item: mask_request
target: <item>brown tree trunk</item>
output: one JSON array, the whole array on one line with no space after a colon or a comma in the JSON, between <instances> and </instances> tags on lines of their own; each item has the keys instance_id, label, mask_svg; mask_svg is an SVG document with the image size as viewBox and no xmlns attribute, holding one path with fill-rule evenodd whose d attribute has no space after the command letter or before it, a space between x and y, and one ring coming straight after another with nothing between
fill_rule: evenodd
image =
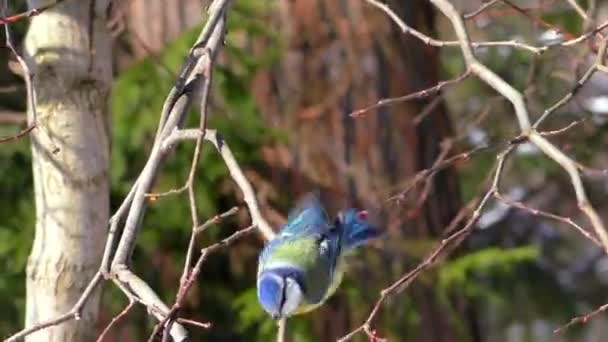
<instances>
[{"instance_id":1,"label":"brown tree trunk","mask_svg":"<svg viewBox=\"0 0 608 342\"><path fill-rule=\"evenodd\" d=\"M283 60L271 72L259 74L253 88L268 122L289 133L290 145L270 147L263 152L273 170L273 183L280 189L289 188L294 193L302 193L321 186L333 199L330 204L335 209L344 206L344 198L360 205L373 207L385 200L389 194L404 188L404 182L421 169L430 167L440 153L442 141L451 135L450 123L444 107L440 102L419 125L412 120L434 99L420 100L397 104L370 112L365 117L353 118L347 114L384 98L402 95L434 85L438 80L438 50L402 33L383 13L361 1L304 0L280 1L279 31L287 36L288 47ZM404 295L411 297L422 323L409 332L397 327L399 336L414 341L462 341L478 339L474 316L469 305L462 300L456 302L456 314L438 299L432 287L417 284ZM452 169L437 175L427 201L417 214L408 216L403 207L388 212L387 225L405 239L431 239L440 236L461 205L458 184ZM329 306L317 323L324 341L334 340L362 321L354 321L346 300L338 298L340 306ZM414 28L433 35L434 14L429 3L418 1L389 1L389 6ZM390 262L396 265L383 279L394 279L419 261L420 256L413 257L403 248L391 257ZM397 323L405 317L391 317ZM262 43L257 49L265 49ZM371 290L372 286L361 284Z\"/></svg>"},{"instance_id":2,"label":"brown tree trunk","mask_svg":"<svg viewBox=\"0 0 608 342\"><path fill-rule=\"evenodd\" d=\"M36 227L34 244L28 261L27 276L26 327L69 312L99 267L109 214L109 97L112 78L111 59L111 42L106 25L107 0L79 0L64 2L33 18L25 40L25 50L33 73L36 92L38 128L32 132L32 150L36 213ZM74 320L30 334L25 340L51 342L92 341L95 336L100 294L99 289L89 299L78 320ZM27 2L31 8L37 8L49 2L31 0ZM33 119L32 108L29 108L29 121Z\"/></svg>"},{"instance_id":3,"label":"brown tree trunk","mask_svg":"<svg viewBox=\"0 0 608 342\"><path fill-rule=\"evenodd\" d=\"M211 2L208 0L133 0L120 4L115 4L125 12L127 28L129 32L129 37L134 56L139 59L146 56L150 53L161 51L168 43L179 37L179 35L188 30L201 23L201 13L205 13L204 8Z\"/></svg>"}]
</instances>

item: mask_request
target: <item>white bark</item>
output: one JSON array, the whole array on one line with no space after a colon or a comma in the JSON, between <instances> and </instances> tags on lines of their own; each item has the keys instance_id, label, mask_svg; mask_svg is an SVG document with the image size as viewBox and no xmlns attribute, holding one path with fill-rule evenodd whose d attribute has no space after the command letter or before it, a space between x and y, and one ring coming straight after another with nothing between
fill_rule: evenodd
<instances>
[{"instance_id":1,"label":"white bark","mask_svg":"<svg viewBox=\"0 0 608 342\"><path fill-rule=\"evenodd\" d=\"M34 84L37 94L37 118L43 129L37 128L32 136L33 167L36 209L36 228L34 244L28 261L27 280L26 326L31 326L69 311L99 267L109 214L109 99L112 76L110 36L106 27L106 14L109 0L69 0L32 19L25 43L25 53L34 76ZM90 299L82 312L82 318L42 330L27 337L26 341L94 341L96 319L98 314L100 289ZM42 6L50 2L29 0L30 8ZM55 146L60 151L53 153Z\"/></svg>"}]
</instances>

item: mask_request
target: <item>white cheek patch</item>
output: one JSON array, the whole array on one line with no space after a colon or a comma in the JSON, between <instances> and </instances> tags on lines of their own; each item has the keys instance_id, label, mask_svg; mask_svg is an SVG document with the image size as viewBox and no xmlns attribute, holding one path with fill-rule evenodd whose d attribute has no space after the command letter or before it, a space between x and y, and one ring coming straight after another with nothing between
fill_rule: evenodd
<instances>
[{"instance_id":1,"label":"white cheek patch","mask_svg":"<svg viewBox=\"0 0 608 342\"><path fill-rule=\"evenodd\" d=\"M288 277L285 280L285 297L281 312L282 316L288 316L297 310L301 303L302 299L302 292L300 287L296 281L292 278Z\"/></svg>"},{"instance_id":2,"label":"white cheek patch","mask_svg":"<svg viewBox=\"0 0 608 342\"><path fill-rule=\"evenodd\" d=\"M324 254L329 250L329 244L328 240L325 239L320 243L319 248L321 253Z\"/></svg>"}]
</instances>

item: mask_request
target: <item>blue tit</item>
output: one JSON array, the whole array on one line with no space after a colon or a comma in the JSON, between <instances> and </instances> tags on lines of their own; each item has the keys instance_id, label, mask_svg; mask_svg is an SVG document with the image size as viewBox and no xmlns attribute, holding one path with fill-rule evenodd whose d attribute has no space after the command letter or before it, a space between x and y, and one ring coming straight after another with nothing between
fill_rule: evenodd
<instances>
[{"instance_id":1,"label":"blue tit","mask_svg":"<svg viewBox=\"0 0 608 342\"><path fill-rule=\"evenodd\" d=\"M290 213L287 224L282 228L275 238L268 242L260 255L258 263L257 286L258 299L265 311L275 319L279 319L311 311L323 304L337 289L342 279L344 271L344 254L354 248L378 236L378 230L368 222L367 212L350 208L339 213L332 225L316 196L309 196Z\"/></svg>"}]
</instances>

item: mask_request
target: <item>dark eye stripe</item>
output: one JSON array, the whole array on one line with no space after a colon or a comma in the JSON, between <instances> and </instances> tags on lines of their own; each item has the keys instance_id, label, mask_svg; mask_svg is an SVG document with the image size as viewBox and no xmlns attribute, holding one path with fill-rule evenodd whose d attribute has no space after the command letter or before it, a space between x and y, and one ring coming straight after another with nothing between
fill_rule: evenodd
<instances>
[{"instance_id":1,"label":"dark eye stripe","mask_svg":"<svg viewBox=\"0 0 608 342\"><path fill-rule=\"evenodd\" d=\"M286 296L287 282L286 278L283 278L283 285L281 295L281 299L279 309L279 314L282 315L283 308L286 301Z\"/></svg>"}]
</instances>

